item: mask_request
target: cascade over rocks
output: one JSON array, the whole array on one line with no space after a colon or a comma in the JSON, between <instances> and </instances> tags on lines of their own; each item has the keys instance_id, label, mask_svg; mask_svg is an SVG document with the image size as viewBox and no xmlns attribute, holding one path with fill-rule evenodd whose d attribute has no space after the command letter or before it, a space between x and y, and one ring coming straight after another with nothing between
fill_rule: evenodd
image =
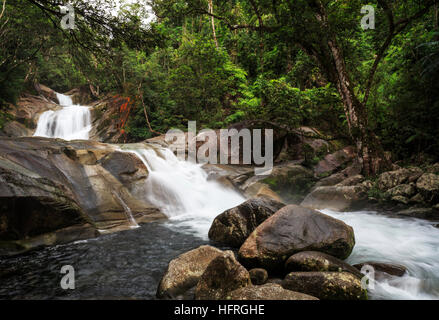
<instances>
[{"instance_id":1,"label":"cascade over rocks","mask_svg":"<svg viewBox=\"0 0 439 320\"><path fill-rule=\"evenodd\" d=\"M216 217L211 226L209 233L209 238L214 241L231 247L239 248L258 225L259 225L281 208L285 206L283 203L267 198L254 198L256 199L251 199L236 207L228 210Z\"/></svg>"},{"instance_id":2,"label":"cascade over rocks","mask_svg":"<svg viewBox=\"0 0 439 320\"><path fill-rule=\"evenodd\" d=\"M343 222L316 211L295 205L290 205L281 209L256 228L239 250L239 259L246 267L261 267L269 270L282 270L285 261L293 254L303 251L317 251L326 253L341 259L346 259L351 253L355 243L354 233L352 228Z\"/></svg>"}]
</instances>

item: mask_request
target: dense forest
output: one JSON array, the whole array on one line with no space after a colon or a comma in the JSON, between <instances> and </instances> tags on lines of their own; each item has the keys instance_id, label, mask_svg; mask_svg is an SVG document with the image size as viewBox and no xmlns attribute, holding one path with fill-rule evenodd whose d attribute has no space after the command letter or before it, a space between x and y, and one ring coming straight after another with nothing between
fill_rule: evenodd
<instances>
[{"instance_id":1,"label":"dense forest","mask_svg":"<svg viewBox=\"0 0 439 320\"><path fill-rule=\"evenodd\" d=\"M75 26L71 29L61 28L60 21L64 16L57 0L2 0L0 10L0 127L8 121L7 110L25 92L32 92L35 83L42 83L60 92L90 84L100 93L122 95L131 99L131 110L125 130L129 141L140 141L163 133L172 128L187 128L187 121L197 120L199 128L221 128L246 120L259 120L289 129L305 125L319 128L324 134L356 146L366 174L374 174L389 168L391 161L425 164L439 160L438 126L439 108L438 88L439 84L439 2L435 0L390 1L386 0L351 1L311 0L162 0L122 2L120 10L114 11L115 1L71 0L75 14ZM363 30L361 21L365 15L361 10L366 4L375 7L375 29Z\"/></svg>"}]
</instances>

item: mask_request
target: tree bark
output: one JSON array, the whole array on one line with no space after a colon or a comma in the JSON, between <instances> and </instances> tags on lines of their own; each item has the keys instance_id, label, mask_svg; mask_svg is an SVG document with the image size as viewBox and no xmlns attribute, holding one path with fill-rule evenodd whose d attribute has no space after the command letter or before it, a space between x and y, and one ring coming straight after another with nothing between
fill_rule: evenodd
<instances>
[{"instance_id":1,"label":"tree bark","mask_svg":"<svg viewBox=\"0 0 439 320\"><path fill-rule=\"evenodd\" d=\"M355 94L349 76L342 51L337 42L336 36L331 31L323 4L319 0L318 5L318 12L316 16L327 33L326 44L328 48L322 48L321 52L325 52L329 49L329 56L323 59L332 61L326 69L329 74L330 81L335 84L342 100L350 134L352 139L356 145L359 161L363 167L363 173L367 176L374 175L391 168L390 160L386 158L382 145L377 136L370 130L368 122L368 116L365 104L360 101Z\"/></svg>"}]
</instances>

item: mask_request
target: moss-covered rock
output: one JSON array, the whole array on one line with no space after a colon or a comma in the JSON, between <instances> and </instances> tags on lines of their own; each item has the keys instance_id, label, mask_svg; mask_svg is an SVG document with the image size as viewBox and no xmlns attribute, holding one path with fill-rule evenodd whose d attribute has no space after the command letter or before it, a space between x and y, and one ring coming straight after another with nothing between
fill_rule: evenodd
<instances>
[{"instance_id":1,"label":"moss-covered rock","mask_svg":"<svg viewBox=\"0 0 439 320\"><path fill-rule=\"evenodd\" d=\"M352 274L347 272L292 272L286 276L282 284L285 289L291 290L308 294L323 300L367 300L367 290L363 289L360 280Z\"/></svg>"}]
</instances>

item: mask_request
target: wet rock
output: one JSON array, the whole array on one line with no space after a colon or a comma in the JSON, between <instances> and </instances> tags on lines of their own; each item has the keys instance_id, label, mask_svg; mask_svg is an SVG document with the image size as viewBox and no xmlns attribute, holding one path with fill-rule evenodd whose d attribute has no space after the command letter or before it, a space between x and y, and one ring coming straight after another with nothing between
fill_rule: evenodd
<instances>
[{"instance_id":1,"label":"wet rock","mask_svg":"<svg viewBox=\"0 0 439 320\"><path fill-rule=\"evenodd\" d=\"M367 291L362 289L360 280L352 274L347 272L293 272L288 274L284 280L282 286L286 289L311 295L323 300L363 300L367 299Z\"/></svg>"},{"instance_id":2,"label":"wet rock","mask_svg":"<svg viewBox=\"0 0 439 320\"><path fill-rule=\"evenodd\" d=\"M166 271L159 284L156 294L158 298L174 298L184 293L196 285L209 264L214 259L219 256L224 255L224 252L211 246L202 246L182 254L170 262Z\"/></svg>"},{"instance_id":3,"label":"wet rock","mask_svg":"<svg viewBox=\"0 0 439 320\"><path fill-rule=\"evenodd\" d=\"M254 268L249 271L250 276L252 284L255 285L262 285L266 283L268 279L268 274L266 270L261 268Z\"/></svg>"},{"instance_id":4,"label":"wet rock","mask_svg":"<svg viewBox=\"0 0 439 320\"><path fill-rule=\"evenodd\" d=\"M420 168L413 167L411 168L405 168L393 171L386 172L380 175L378 179L378 186L381 191L386 191L395 187L399 185L414 182L424 173Z\"/></svg>"},{"instance_id":5,"label":"wet rock","mask_svg":"<svg viewBox=\"0 0 439 320\"><path fill-rule=\"evenodd\" d=\"M421 176L417 181L416 186L418 190L425 200L431 203L435 204L439 202L439 175L434 174L430 173L426 173Z\"/></svg>"},{"instance_id":6,"label":"wet rock","mask_svg":"<svg viewBox=\"0 0 439 320\"><path fill-rule=\"evenodd\" d=\"M317 209L330 209L338 211L343 211L355 209L364 206L368 199L367 190L364 186L360 185L354 186L334 186L318 187L307 196L301 204L302 206Z\"/></svg>"},{"instance_id":7,"label":"wet rock","mask_svg":"<svg viewBox=\"0 0 439 320\"><path fill-rule=\"evenodd\" d=\"M251 285L251 281L249 273L236 259L232 251L228 251L223 255L219 256L212 260L202 275L197 285L195 292L195 298L198 300L225 300L231 292L238 289Z\"/></svg>"},{"instance_id":8,"label":"wet rock","mask_svg":"<svg viewBox=\"0 0 439 320\"><path fill-rule=\"evenodd\" d=\"M343 272L341 271L349 272L353 274L361 279L364 276L357 269L341 260L324 253L320 252L312 251L305 251L293 255L286 261L285 265L285 269L287 273L295 271L330 271Z\"/></svg>"},{"instance_id":9,"label":"wet rock","mask_svg":"<svg viewBox=\"0 0 439 320\"><path fill-rule=\"evenodd\" d=\"M386 263L369 261L371 262L366 262L358 264L353 265L356 269L361 270L366 265L372 266L375 270L377 272L387 273L388 274L393 276L402 277L407 272L407 268L404 265Z\"/></svg>"},{"instance_id":10,"label":"wet rock","mask_svg":"<svg viewBox=\"0 0 439 320\"><path fill-rule=\"evenodd\" d=\"M252 267L262 267L269 271L274 270L283 270L284 264L288 257L296 253L303 251L318 251L326 253L342 259L347 258L352 251L355 242L353 229L341 221L328 216L314 210L294 205L290 205L281 209L255 229L239 250L239 260L247 266Z\"/></svg>"},{"instance_id":11,"label":"wet rock","mask_svg":"<svg viewBox=\"0 0 439 320\"><path fill-rule=\"evenodd\" d=\"M219 243L233 247L239 248L253 231L258 226L277 211L281 208L285 206L283 203L267 198L254 198L256 199L251 199L236 207L228 210L216 217L212 224L208 234L210 239Z\"/></svg>"},{"instance_id":12,"label":"wet rock","mask_svg":"<svg viewBox=\"0 0 439 320\"><path fill-rule=\"evenodd\" d=\"M319 300L312 296L305 294L284 289L281 285L270 283L265 285L257 286L248 286L231 292L227 297L228 300Z\"/></svg>"}]
</instances>

